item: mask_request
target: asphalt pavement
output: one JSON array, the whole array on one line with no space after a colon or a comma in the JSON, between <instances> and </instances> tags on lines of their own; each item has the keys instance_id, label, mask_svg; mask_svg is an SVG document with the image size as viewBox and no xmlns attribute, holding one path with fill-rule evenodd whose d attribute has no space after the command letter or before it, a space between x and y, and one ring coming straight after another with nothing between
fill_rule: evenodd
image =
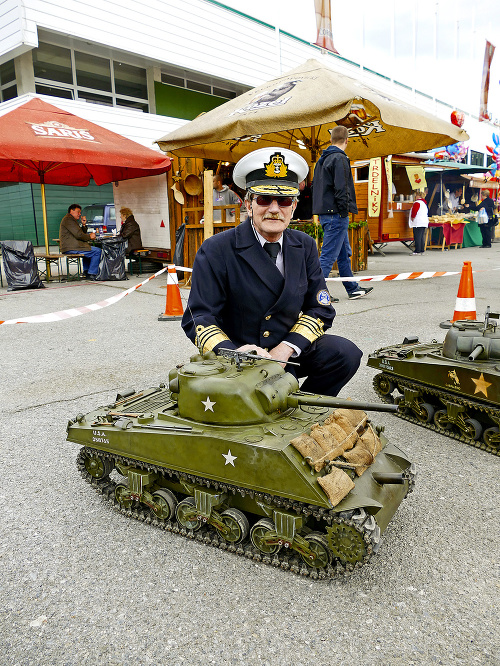
<instances>
[{"instance_id":1,"label":"asphalt pavement","mask_svg":"<svg viewBox=\"0 0 500 666\"><path fill-rule=\"evenodd\" d=\"M165 307L165 274L111 306L57 322L0 326L1 362L1 398L0 663L19 666L44 665L240 664L277 666L310 664L389 665L451 664L492 666L500 663L498 620L499 579L498 574L499 533L498 486L500 458L384 413L373 419L386 426L385 434L418 465L416 490L402 503L384 535L379 553L362 569L348 577L317 582L224 552L129 519L113 510L81 479L74 462L80 446L66 441L66 422L77 414L111 402L119 390L147 388L168 380L168 371L196 351L176 321L160 322L156 319ZM340 300L332 332L352 339L365 352L361 367L341 396L375 402L372 382L375 371L365 366L368 353L414 334L422 341L443 340L445 333L437 324L453 315L460 275L433 279L378 282L369 296L350 302L338 282L329 288ZM370 255L366 275L395 274L408 271L460 271L465 260L472 261L478 318L483 318L486 305L499 312L500 242L490 249L472 248L414 256L399 242L384 249L385 255ZM0 320L47 313L99 302L141 281L136 277L125 282L52 284L44 290L12 292L0 288ZM181 289L184 302L189 292Z\"/></svg>"}]
</instances>

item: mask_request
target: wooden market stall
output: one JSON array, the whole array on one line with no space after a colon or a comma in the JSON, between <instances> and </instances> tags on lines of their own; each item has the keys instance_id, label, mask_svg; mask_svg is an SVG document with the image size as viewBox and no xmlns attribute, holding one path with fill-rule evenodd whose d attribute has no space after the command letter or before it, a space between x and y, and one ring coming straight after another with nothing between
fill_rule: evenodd
<instances>
[{"instance_id":1,"label":"wooden market stall","mask_svg":"<svg viewBox=\"0 0 500 666\"><path fill-rule=\"evenodd\" d=\"M357 204L359 212L354 218L354 223L367 219L368 235L368 241L371 247L397 241L406 244L413 241L413 235L408 223L410 211L416 198L415 190L413 190L406 171L406 166L417 166L422 164L422 160L407 156L401 156L393 155L392 160L392 180L393 186L390 196L388 190L388 182L384 167L381 182L381 202L379 215L375 217L369 216L368 201L369 175L369 161L357 161L352 164L353 175Z\"/></svg>"}]
</instances>

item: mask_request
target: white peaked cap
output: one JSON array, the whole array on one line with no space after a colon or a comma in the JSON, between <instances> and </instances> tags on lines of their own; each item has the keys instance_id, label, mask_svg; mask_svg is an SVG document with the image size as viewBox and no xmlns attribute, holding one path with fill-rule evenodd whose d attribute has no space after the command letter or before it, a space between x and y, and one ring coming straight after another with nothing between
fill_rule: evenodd
<instances>
[{"instance_id":1,"label":"white peaked cap","mask_svg":"<svg viewBox=\"0 0 500 666\"><path fill-rule=\"evenodd\" d=\"M256 150L246 155L238 161L233 172L233 181L239 187L257 194L280 196L297 196L299 192L299 185L307 176L309 168L305 159L293 151L277 147L270 147Z\"/></svg>"}]
</instances>

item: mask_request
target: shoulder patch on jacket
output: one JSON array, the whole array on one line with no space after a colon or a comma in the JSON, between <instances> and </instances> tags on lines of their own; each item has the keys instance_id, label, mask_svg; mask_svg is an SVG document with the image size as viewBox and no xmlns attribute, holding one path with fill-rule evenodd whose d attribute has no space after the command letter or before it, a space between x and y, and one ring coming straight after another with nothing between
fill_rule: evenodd
<instances>
[{"instance_id":1,"label":"shoulder patch on jacket","mask_svg":"<svg viewBox=\"0 0 500 666\"><path fill-rule=\"evenodd\" d=\"M324 290L319 291L317 295L317 300L319 304L324 305L330 305L331 303L331 299L328 290L324 289Z\"/></svg>"}]
</instances>

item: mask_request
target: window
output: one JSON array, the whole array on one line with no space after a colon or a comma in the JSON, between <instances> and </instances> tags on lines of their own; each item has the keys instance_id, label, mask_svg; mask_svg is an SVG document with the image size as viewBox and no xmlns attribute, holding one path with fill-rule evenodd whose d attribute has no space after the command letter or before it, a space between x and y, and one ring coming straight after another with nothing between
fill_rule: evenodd
<instances>
[{"instance_id":1,"label":"window","mask_svg":"<svg viewBox=\"0 0 500 666\"><path fill-rule=\"evenodd\" d=\"M71 56L71 51L68 49L47 44L40 43L39 47L33 50L33 58L34 74L35 78L68 84L73 84Z\"/></svg>"},{"instance_id":2,"label":"window","mask_svg":"<svg viewBox=\"0 0 500 666\"><path fill-rule=\"evenodd\" d=\"M471 150L470 152L471 158L471 162L470 160L471 165L480 166L484 166L484 153L479 152L477 151Z\"/></svg>"},{"instance_id":3,"label":"window","mask_svg":"<svg viewBox=\"0 0 500 666\"><path fill-rule=\"evenodd\" d=\"M359 183L362 182L368 182L369 176L369 167L367 164L366 166L358 167L355 168L355 182Z\"/></svg>"},{"instance_id":4,"label":"window","mask_svg":"<svg viewBox=\"0 0 500 666\"><path fill-rule=\"evenodd\" d=\"M15 98L17 95L17 88L15 74L14 59L0 65L0 101L6 101Z\"/></svg>"},{"instance_id":5,"label":"window","mask_svg":"<svg viewBox=\"0 0 500 666\"><path fill-rule=\"evenodd\" d=\"M35 88L36 93L45 95L54 96L67 99L74 99L73 91L62 87L56 86L48 86L37 84L36 83Z\"/></svg>"},{"instance_id":6,"label":"window","mask_svg":"<svg viewBox=\"0 0 500 666\"><path fill-rule=\"evenodd\" d=\"M77 86L97 90L108 92L112 93L110 60L91 55L75 51L75 62Z\"/></svg>"},{"instance_id":7,"label":"window","mask_svg":"<svg viewBox=\"0 0 500 666\"><path fill-rule=\"evenodd\" d=\"M115 61L113 63L115 90L116 94L148 100L147 92L146 70L138 67Z\"/></svg>"},{"instance_id":8,"label":"window","mask_svg":"<svg viewBox=\"0 0 500 666\"><path fill-rule=\"evenodd\" d=\"M212 85L211 83L198 81L166 73L161 73L161 80L162 83L183 88L190 90L224 98L229 99L236 97L239 93L217 86Z\"/></svg>"},{"instance_id":9,"label":"window","mask_svg":"<svg viewBox=\"0 0 500 666\"><path fill-rule=\"evenodd\" d=\"M146 69L76 50L41 42L39 47L33 50L33 57L35 81L35 89L38 93L70 99L81 99L98 104L131 108L147 113L149 112Z\"/></svg>"},{"instance_id":10,"label":"window","mask_svg":"<svg viewBox=\"0 0 500 666\"><path fill-rule=\"evenodd\" d=\"M235 98L236 96L236 92L223 89L224 88L215 87L214 85L213 90L213 94L222 97L229 99Z\"/></svg>"},{"instance_id":11,"label":"window","mask_svg":"<svg viewBox=\"0 0 500 666\"><path fill-rule=\"evenodd\" d=\"M0 82L2 86L8 83L15 82L15 73L14 60L10 60L5 63L0 65Z\"/></svg>"}]
</instances>

